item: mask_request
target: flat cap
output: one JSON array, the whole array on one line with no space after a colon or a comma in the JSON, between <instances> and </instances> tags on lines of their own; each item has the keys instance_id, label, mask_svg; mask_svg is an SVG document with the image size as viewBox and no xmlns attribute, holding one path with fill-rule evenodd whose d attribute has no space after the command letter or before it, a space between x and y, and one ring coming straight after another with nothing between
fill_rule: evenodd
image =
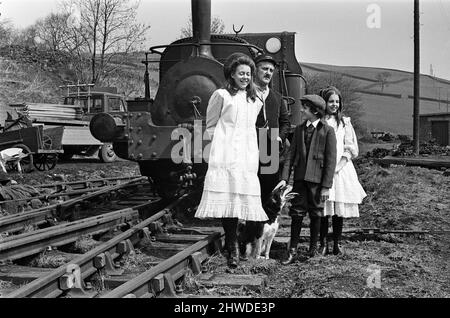
<instances>
[{"instance_id":1,"label":"flat cap","mask_svg":"<svg viewBox=\"0 0 450 318\"><path fill-rule=\"evenodd\" d=\"M256 65L261 62L265 61L266 62L271 62L274 66L278 66L278 64L273 57L269 55L265 55L261 54L262 55L258 55L254 60L255 64Z\"/></svg>"},{"instance_id":2,"label":"flat cap","mask_svg":"<svg viewBox=\"0 0 450 318\"><path fill-rule=\"evenodd\" d=\"M314 94L308 94L310 95L305 95L302 97L300 99L303 105L304 102L309 102L314 105L315 108L323 115L325 114L326 108L326 104L323 98L318 95Z\"/></svg>"}]
</instances>

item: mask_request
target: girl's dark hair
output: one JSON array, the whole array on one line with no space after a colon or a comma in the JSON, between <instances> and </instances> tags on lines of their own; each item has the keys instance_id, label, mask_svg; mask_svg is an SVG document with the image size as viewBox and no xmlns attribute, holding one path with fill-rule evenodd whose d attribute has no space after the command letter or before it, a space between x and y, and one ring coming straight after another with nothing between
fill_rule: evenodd
<instances>
[{"instance_id":1,"label":"girl's dark hair","mask_svg":"<svg viewBox=\"0 0 450 318\"><path fill-rule=\"evenodd\" d=\"M239 90L232 76L232 75L236 70L239 65L248 65L251 70L251 78L249 84L246 88L247 95L247 99L250 99L253 103L256 99L256 91L255 86L253 80L255 76L255 71L256 67L252 59L248 55L241 53L234 53L229 56L225 62L224 67L224 73L226 80L225 88L233 97Z\"/></svg>"},{"instance_id":2,"label":"girl's dark hair","mask_svg":"<svg viewBox=\"0 0 450 318\"><path fill-rule=\"evenodd\" d=\"M326 108L326 113L329 115L334 117L336 121L338 126L342 123L344 127L346 125L345 124L342 118L343 101L341 93L336 87L332 86L329 86L325 88L320 90L319 95L325 100L326 104L327 104L330 97L334 94L338 96L339 98L339 105L338 109L336 113L332 113L328 107L327 105Z\"/></svg>"}]
</instances>

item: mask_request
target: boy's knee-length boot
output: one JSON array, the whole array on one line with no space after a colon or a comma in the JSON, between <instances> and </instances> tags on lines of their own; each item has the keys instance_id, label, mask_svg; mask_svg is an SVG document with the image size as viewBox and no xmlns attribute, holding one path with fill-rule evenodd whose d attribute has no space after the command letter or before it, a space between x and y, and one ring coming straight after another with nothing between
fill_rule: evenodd
<instances>
[{"instance_id":1,"label":"boy's knee-length boot","mask_svg":"<svg viewBox=\"0 0 450 318\"><path fill-rule=\"evenodd\" d=\"M297 246L299 241L301 229L302 225L303 217L294 216L292 217L291 226L291 232L290 245L288 257L285 261L282 262L283 265L287 265L293 263L295 259L295 257L297 253Z\"/></svg>"},{"instance_id":2,"label":"boy's knee-length boot","mask_svg":"<svg viewBox=\"0 0 450 318\"><path fill-rule=\"evenodd\" d=\"M328 216L326 216L320 218L320 237L319 239L320 243L319 250L319 254L323 256L327 255L329 253L328 246L328 242L327 238L328 232Z\"/></svg>"},{"instance_id":3,"label":"boy's knee-length boot","mask_svg":"<svg viewBox=\"0 0 450 318\"><path fill-rule=\"evenodd\" d=\"M333 254L335 255L342 254L342 250L339 244L342 232L343 226L343 217L339 217L335 215L332 217L333 235L333 242L334 240L333 249Z\"/></svg>"},{"instance_id":4,"label":"boy's knee-length boot","mask_svg":"<svg viewBox=\"0 0 450 318\"><path fill-rule=\"evenodd\" d=\"M310 240L309 255L310 257L314 257L316 255L317 251L317 242L319 237L320 225L321 218L316 216L310 218Z\"/></svg>"}]
</instances>

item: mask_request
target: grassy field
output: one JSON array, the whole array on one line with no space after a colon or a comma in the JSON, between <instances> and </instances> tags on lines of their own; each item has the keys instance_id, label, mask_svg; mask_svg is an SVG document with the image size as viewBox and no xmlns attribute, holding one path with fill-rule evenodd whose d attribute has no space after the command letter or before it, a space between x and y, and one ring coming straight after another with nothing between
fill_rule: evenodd
<instances>
[{"instance_id":1,"label":"grassy field","mask_svg":"<svg viewBox=\"0 0 450 318\"><path fill-rule=\"evenodd\" d=\"M398 70L364 67L342 66L336 66L323 64L301 63L303 71L312 75L317 74L337 73L353 79L359 87L358 89L366 93L360 93L361 102L363 106L364 114L363 119L366 123L369 131L387 131L396 134L403 134L412 135L413 97L413 73ZM432 113L445 112L450 110L450 93L450 81L433 77L426 75L421 75L420 82L421 87L420 92L421 99L420 104L420 114ZM389 73L382 91L381 83L377 79L377 75L384 72Z\"/></svg>"}]
</instances>

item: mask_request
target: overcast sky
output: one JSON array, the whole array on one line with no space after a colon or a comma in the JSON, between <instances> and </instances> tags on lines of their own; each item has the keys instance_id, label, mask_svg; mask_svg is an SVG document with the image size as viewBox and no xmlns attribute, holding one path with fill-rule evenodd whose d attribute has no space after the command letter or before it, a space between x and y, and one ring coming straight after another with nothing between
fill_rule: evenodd
<instances>
[{"instance_id":1,"label":"overcast sky","mask_svg":"<svg viewBox=\"0 0 450 318\"><path fill-rule=\"evenodd\" d=\"M226 26L225 33L233 33L232 25L239 27L244 24L243 32L272 32L287 31L296 32L296 57L301 62L318 63L349 66L362 66L379 67L413 71L413 0L372 1L368 0L212 0L212 15L221 18ZM421 0L421 34L421 73L430 75L430 63L436 76L450 80L450 0ZM181 28L186 25L190 11L190 0L141 0L138 19L150 25L148 46L167 44L179 37ZM31 25L38 19L58 10L59 0L0 0L1 21L7 19L17 27L25 27Z\"/></svg>"}]
</instances>

